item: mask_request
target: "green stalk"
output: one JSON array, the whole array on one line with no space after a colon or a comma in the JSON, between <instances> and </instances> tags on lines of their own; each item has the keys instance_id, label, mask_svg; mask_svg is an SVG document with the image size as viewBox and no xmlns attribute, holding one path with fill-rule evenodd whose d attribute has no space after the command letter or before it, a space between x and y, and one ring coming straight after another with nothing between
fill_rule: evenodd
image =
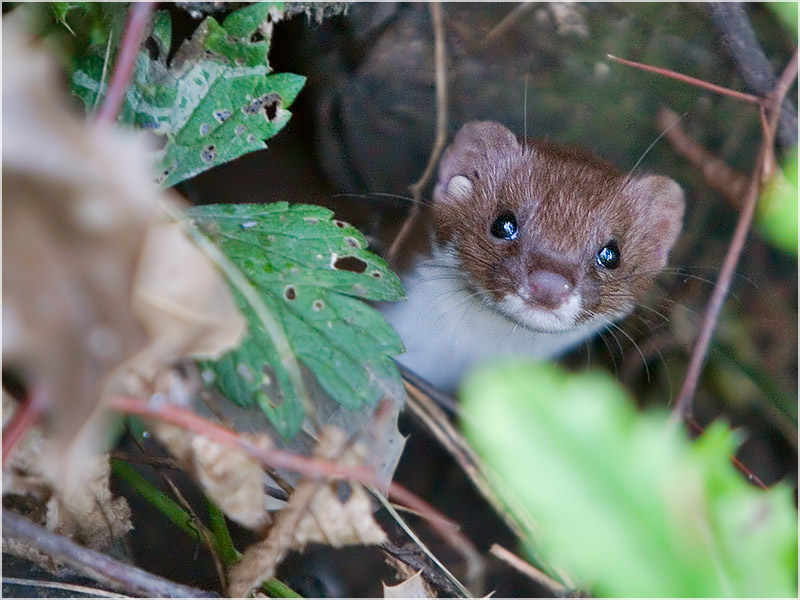
<instances>
[{"instance_id":1,"label":"green stalk","mask_svg":"<svg viewBox=\"0 0 800 600\"><path fill-rule=\"evenodd\" d=\"M276 578L272 578L263 583L259 588L270 597L275 598L302 598L302 596L298 594L293 590L277 579Z\"/></svg>"},{"instance_id":2,"label":"green stalk","mask_svg":"<svg viewBox=\"0 0 800 600\"><path fill-rule=\"evenodd\" d=\"M225 564L228 567L240 560L241 555L235 548L223 513L212 501L207 498L205 500L210 523L210 529L212 533L217 552Z\"/></svg>"},{"instance_id":3,"label":"green stalk","mask_svg":"<svg viewBox=\"0 0 800 600\"><path fill-rule=\"evenodd\" d=\"M123 460L111 459L111 470L165 516L193 539L205 545L206 540L193 524L193 518L181 507ZM233 544L223 513L214 503L206 498L206 505L216 552L228 568L242 557ZM290 598L303 598L275 577L262 584L261 588L269 597Z\"/></svg>"},{"instance_id":4,"label":"green stalk","mask_svg":"<svg viewBox=\"0 0 800 600\"><path fill-rule=\"evenodd\" d=\"M204 538L194 525L192 517L182 508L153 484L141 475L126 462L116 459L111 459L110 463L113 472L132 487L152 505L177 526L195 540L205 544Z\"/></svg>"}]
</instances>

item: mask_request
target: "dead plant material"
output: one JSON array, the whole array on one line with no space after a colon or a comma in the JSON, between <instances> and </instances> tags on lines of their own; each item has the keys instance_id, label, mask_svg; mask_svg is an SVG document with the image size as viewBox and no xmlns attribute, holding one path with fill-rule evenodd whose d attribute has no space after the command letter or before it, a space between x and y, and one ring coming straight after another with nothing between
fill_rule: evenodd
<instances>
[{"instance_id":1,"label":"dead plant material","mask_svg":"<svg viewBox=\"0 0 800 600\"><path fill-rule=\"evenodd\" d=\"M434 598L438 596L429 587L422 576L422 571L419 571L397 585L391 586L383 583L384 598Z\"/></svg>"},{"instance_id":2,"label":"dead plant material","mask_svg":"<svg viewBox=\"0 0 800 600\"><path fill-rule=\"evenodd\" d=\"M372 504L362 485L353 479L348 482L349 492L344 500L340 494L340 486L333 482L307 479L300 482L291 496L287 505L279 514L266 539L248 549L241 560L231 570L228 594L232 596L244 596L272 576L277 566L290 550L301 550L310 542L326 543L334 547L354 544L377 545L386 542L386 535L374 520ZM318 445L314 453L315 458L335 461L342 466L358 467L364 463L364 449L357 444L350 445L346 434L340 429L329 426L321 431Z\"/></svg>"},{"instance_id":3,"label":"dead plant material","mask_svg":"<svg viewBox=\"0 0 800 600\"><path fill-rule=\"evenodd\" d=\"M498 558L540 585L545 587L551 591L555 597L564 597L568 592L567 588L544 573L529 563L500 545L495 543L490 547L490 553Z\"/></svg>"},{"instance_id":4,"label":"dead plant material","mask_svg":"<svg viewBox=\"0 0 800 600\"><path fill-rule=\"evenodd\" d=\"M4 86L3 190L5 194L2 250L9 259L3 272L3 328L4 368L14 369L30 389L29 411L8 430L19 447L4 443L4 493L33 494L46 505L44 524L91 547L104 547L131 528L127 503L110 497L108 457L94 455L112 425L101 400L108 395L155 386L154 380L176 360L189 355L214 356L233 346L245 328L223 278L180 229L173 216L179 201L156 190L144 138L71 113L54 59L26 33L16 14L3 20L3 46L8 86ZM39 417L46 417L46 426L33 428Z\"/></svg>"},{"instance_id":5,"label":"dead plant material","mask_svg":"<svg viewBox=\"0 0 800 600\"><path fill-rule=\"evenodd\" d=\"M52 530L76 539L89 548L104 549L133 528L130 518L131 512L126 500L121 497L114 497L109 486L110 469L108 456L88 456L82 468L81 485L57 487L52 474L53 441L45 438L39 425L28 429L20 441L3 472L3 499L15 506L23 507L27 517ZM52 573L59 569L50 556L44 554L27 544L21 544L3 538L3 551L30 559ZM18 409L14 400L3 391L3 423L9 421Z\"/></svg>"},{"instance_id":6,"label":"dead plant material","mask_svg":"<svg viewBox=\"0 0 800 600\"><path fill-rule=\"evenodd\" d=\"M209 438L151 418L147 423L155 436L198 481L210 499L214 501L227 516L247 528L259 530L272 521L266 507L268 497L264 485L264 473L259 462L244 451L221 444ZM273 445L266 435L254 435L240 434L257 447L268 449Z\"/></svg>"}]
</instances>

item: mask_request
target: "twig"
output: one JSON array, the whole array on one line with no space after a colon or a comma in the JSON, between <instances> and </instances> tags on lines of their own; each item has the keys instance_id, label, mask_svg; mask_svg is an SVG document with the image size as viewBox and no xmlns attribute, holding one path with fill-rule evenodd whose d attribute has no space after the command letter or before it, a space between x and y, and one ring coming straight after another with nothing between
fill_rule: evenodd
<instances>
[{"instance_id":1,"label":"twig","mask_svg":"<svg viewBox=\"0 0 800 600\"><path fill-rule=\"evenodd\" d=\"M309 477L337 479L356 479L380 488L386 484L371 468L361 466L343 466L333 462L305 456L272 448L259 447L232 430L212 422L188 410L166 403L154 404L142 399L125 396L113 396L107 401L106 407L120 412L156 418L207 437L227 446L241 450L260 462L266 467L286 469ZM426 502L398 484L392 482L389 487L389 496L425 515L436 532L446 540L452 539L452 532L456 531L451 522Z\"/></svg>"},{"instance_id":2,"label":"twig","mask_svg":"<svg viewBox=\"0 0 800 600\"><path fill-rule=\"evenodd\" d=\"M730 458L735 467L746 476L748 480L752 482L765 491L770 491L770 489L747 467L737 458L731 454ZM684 420L696 434L701 435L704 433L704 429L689 415L684 416Z\"/></svg>"},{"instance_id":3,"label":"twig","mask_svg":"<svg viewBox=\"0 0 800 600\"><path fill-rule=\"evenodd\" d=\"M700 171L706 184L720 193L736 208L740 208L742 193L747 188L748 176L730 167L726 163L689 137L682 127L676 126L664 134L677 154L687 159L691 165ZM663 128L667 123L672 123L677 116L674 112L666 108L661 108L657 116L657 125Z\"/></svg>"},{"instance_id":4,"label":"twig","mask_svg":"<svg viewBox=\"0 0 800 600\"><path fill-rule=\"evenodd\" d=\"M2 466L5 470L6 463L14 449L24 436L39 420L46 411L47 407L47 395L41 384L29 392L28 398L16 412L7 426L2 431Z\"/></svg>"},{"instance_id":5,"label":"twig","mask_svg":"<svg viewBox=\"0 0 800 600\"><path fill-rule=\"evenodd\" d=\"M68 539L35 524L10 510L2 510L3 537L23 540L28 546L46 554L95 580L127 593L148 597L218 597L211 592L178 584L129 565L117 561L99 552L83 547Z\"/></svg>"},{"instance_id":6,"label":"twig","mask_svg":"<svg viewBox=\"0 0 800 600\"><path fill-rule=\"evenodd\" d=\"M422 391L406 382L407 404L414 414L427 427L440 443L452 456L479 492L490 504L512 532L521 540L526 541L537 527L526 510L508 494L502 501L495 488L498 483L464 438L450 422L438 405ZM556 575L566 582L571 583L563 572ZM511 511L508 504L513 504Z\"/></svg>"},{"instance_id":7,"label":"twig","mask_svg":"<svg viewBox=\"0 0 800 600\"><path fill-rule=\"evenodd\" d=\"M527 11L535 7L535 4L531 2L520 2L496 25L491 29L484 39L483 46L488 46L496 39L502 35Z\"/></svg>"},{"instance_id":8,"label":"twig","mask_svg":"<svg viewBox=\"0 0 800 600\"><path fill-rule=\"evenodd\" d=\"M145 27L154 8L155 4L150 2L139 2L132 5L116 63L105 99L96 116L97 121L103 123L112 123L116 118L122 105L125 94L132 77L135 61L141 45Z\"/></svg>"},{"instance_id":9,"label":"twig","mask_svg":"<svg viewBox=\"0 0 800 600\"><path fill-rule=\"evenodd\" d=\"M546 575L546 574L518 556L496 543L493 543L490 549L490 553L510 566L528 577L537 583L545 587L552 593L554 597L564 597L569 591L565 586Z\"/></svg>"},{"instance_id":10,"label":"twig","mask_svg":"<svg viewBox=\"0 0 800 600\"><path fill-rule=\"evenodd\" d=\"M388 258L390 262L394 259L412 230L420 214L422 205L421 196L424 189L430 181L446 142L447 136L447 94L446 51L441 3L431 2L429 6L433 22L435 42L436 88L437 117L436 136L434 145L426 167L420 179L409 187L414 200L411 211L391 245L388 252Z\"/></svg>"},{"instance_id":11,"label":"twig","mask_svg":"<svg viewBox=\"0 0 800 600\"><path fill-rule=\"evenodd\" d=\"M634 67L646 71L655 73L687 83L725 95L759 105L763 102L763 98L748 94L717 85L667 69L648 65L641 63L620 58L607 53L607 57L619 63Z\"/></svg>"},{"instance_id":12,"label":"twig","mask_svg":"<svg viewBox=\"0 0 800 600\"><path fill-rule=\"evenodd\" d=\"M750 90L759 95L765 95L775 87L776 75L759 41L748 17L744 2L711 2L706 5L713 21L722 34L722 39L739 73ZM782 104L777 135L779 143L786 148L797 144L797 108L787 97Z\"/></svg>"},{"instance_id":13,"label":"twig","mask_svg":"<svg viewBox=\"0 0 800 600\"><path fill-rule=\"evenodd\" d=\"M673 425L684 415L691 415L691 404L704 363L709 344L751 224L760 190L774 166L773 146L782 102L797 76L798 62L798 54L796 49L794 55L784 70L773 91L764 99L761 112L764 125L761 145L754 170L750 179L740 216L716 285L713 291L706 310L700 334L693 350L688 369L670 419Z\"/></svg>"},{"instance_id":14,"label":"twig","mask_svg":"<svg viewBox=\"0 0 800 600\"><path fill-rule=\"evenodd\" d=\"M370 486L370 490L396 522L432 562L443 572L446 577L456 588L463 596L468 598L474 596L465 587L441 562L430 550L400 516L394 508L377 488Z\"/></svg>"},{"instance_id":15,"label":"twig","mask_svg":"<svg viewBox=\"0 0 800 600\"><path fill-rule=\"evenodd\" d=\"M2 585L14 585L55 589L71 592L100 597L117 598L129 598L129 596L115 593L100 589L80 585L64 583L57 581L50 581L9 577L2 577Z\"/></svg>"}]
</instances>

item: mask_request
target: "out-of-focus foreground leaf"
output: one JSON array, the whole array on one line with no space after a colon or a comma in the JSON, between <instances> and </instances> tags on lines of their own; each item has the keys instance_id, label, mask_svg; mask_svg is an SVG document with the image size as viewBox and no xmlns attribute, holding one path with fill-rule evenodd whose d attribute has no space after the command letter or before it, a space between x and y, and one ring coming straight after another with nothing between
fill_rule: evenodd
<instances>
[{"instance_id":1,"label":"out-of-focus foreground leaf","mask_svg":"<svg viewBox=\"0 0 800 600\"><path fill-rule=\"evenodd\" d=\"M282 3L256 3L229 15L221 25L212 17L207 17L198 27L191 38L183 43L168 65L167 60L171 45L171 19L165 10L153 15L152 31L137 59L133 82L129 88L119 120L166 136L167 141L158 158L158 182L163 186L172 186L199 173L253 151L266 148L265 140L273 136L285 126L291 115L287 110L305 83L305 77L286 73L271 74L268 58L272 23L281 17ZM83 100L88 111L93 111L100 103L107 90L110 68L105 46L98 43L73 74L72 91Z\"/></svg>"},{"instance_id":2,"label":"out-of-focus foreground leaf","mask_svg":"<svg viewBox=\"0 0 800 600\"><path fill-rule=\"evenodd\" d=\"M472 442L498 475L498 487L512 505L519 500L540 526L532 535L538 550L564 565L596 594L605 596L680 597L737 596L797 596L797 517L789 487L779 484L766 493L749 485L730 463L737 437L722 423L713 424L700 439L690 443L678 428L671 429L663 412L638 413L623 391L608 375L600 373L569 374L549 365L514 363L485 368L472 376L463 389L464 425Z\"/></svg>"},{"instance_id":3,"label":"out-of-focus foreground leaf","mask_svg":"<svg viewBox=\"0 0 800 600\"><path fill-rule=\"evenodd\" d=\"M276 203L265 205L217 205L197 207L188 212L197 227L209 236L256 290L265 307L286 333L293 353L312 372L326 392L345 408L352 409L375 402L383 396L403 397L402 383L392 356L404 351L401 340L380 314L359 299L390 301L403 298L402 285L383 260L366 250L366 240L353 226L332 219L332 211L316 206ZM243 406L260 406L283 436L291 438L302 424L304 410L295 385L287 372L284 356L280 355L254 308L234 284L233 289L240 307L248 322L250 332L240 347L208 366L215 375L216 384L225 396Z\"/></svg>"},{"instance_id":4,"label":"out-of-focus foreground leaf","mask_svg":"<svg viewBox=\"0 0 800 600\"><path fill-rule=\"evenodd\" d=\"M776 246L797 256L798 248L798 150L796 146L788 154L781 168L778 168L763 192L759 201L757 221L762 233Z\"/></svg>"}]
</instances>

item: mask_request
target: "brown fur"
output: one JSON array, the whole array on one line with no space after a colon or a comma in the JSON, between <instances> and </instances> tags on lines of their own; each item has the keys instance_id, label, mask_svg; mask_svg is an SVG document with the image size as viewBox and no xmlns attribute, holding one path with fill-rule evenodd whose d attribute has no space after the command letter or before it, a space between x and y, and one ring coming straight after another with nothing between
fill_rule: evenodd
<instances>
[{"instance_id":1,"label":"brown fur","mask_svg":"<svg viewBox=\"0 0 800 600\"><path fill-rule=\"evenodd\" d=\"M471 288L484 291L496 301L516 290L532 271L542 269L561 274L582 292L585 321L594 314L612 315L628 311L640 300L658 272L665 266L668 254L681 229L684 206L683 192L673 180L659 176L627 177L594 155L550 143L533 142L524 148L504 126L490 122L471 122L463 126L441 160L435 193L434 214L440 243L453 245ZM515 213L520 233L514 241L497 239L489 232L494 219L505 210ZM596 253L612 239L618 242L621 260L618 268L611 270L597 265ZM446 190L449 182L456 175L467 177L473 186L468 198L460 198Z\"/></svg>"}]
</instances>

